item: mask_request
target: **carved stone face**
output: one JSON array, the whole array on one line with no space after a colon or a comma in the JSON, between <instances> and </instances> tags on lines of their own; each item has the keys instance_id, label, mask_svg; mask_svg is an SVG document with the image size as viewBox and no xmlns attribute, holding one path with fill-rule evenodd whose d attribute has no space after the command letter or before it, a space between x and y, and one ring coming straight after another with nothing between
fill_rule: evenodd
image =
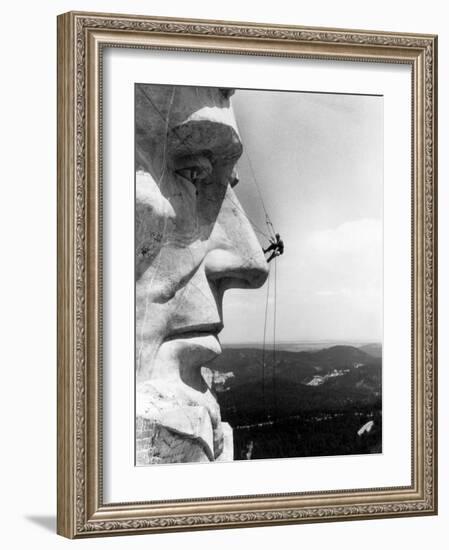
<instances>
[{"instance_id":1,"label":"carved stone face","mask_svg":"<svg viewBox=\"0 0 449 550\"><path fill-rule=\"evenodd\" d=\"M218 335L223 326L222 301L224 292L230 288L253 288L261 286L267 277L267 264L259 243L233 189L238 182L235 165L242 152L242 146L230 102L231 91L214 88L140 85L136 88L136 355L137 381L137 417L156 418L162 425L205 441L206 453L212 461L221 453L223 442L219 407L201 375L201 368L221 352ZM206 411L211 425L213 443L209 442L202 412Z\"/></svg>"}]
</instances>

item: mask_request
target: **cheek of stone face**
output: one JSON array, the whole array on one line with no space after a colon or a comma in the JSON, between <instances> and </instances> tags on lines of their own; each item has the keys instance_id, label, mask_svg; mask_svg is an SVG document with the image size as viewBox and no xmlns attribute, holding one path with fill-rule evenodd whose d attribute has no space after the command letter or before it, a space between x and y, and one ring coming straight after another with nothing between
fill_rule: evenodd
<instances>
[{"instance_id":1,"label":"cheek of stone face","mask_svg":"<svg viewBox=\"0 0 449 550\"><path fill-rule=\"evenodd\" d=\"M217 177L210 185L205 185L200 188L198 195L197 209L198 215L202 229L202 233L205 238L209 237L216 223L223 205L223 202L226 194L227 184Z\"/></svg>"},{"instance_id":2,"label":"cheek of stone face","mask_svg":"<svg viewBox=\"0 0 449 550\"><path fill-rule=\"evenodd\" d=\"M178 290L186 284L203 260L207 249L207 235L211 231L206 231L198 219L196 187L169 172L161 183L156 183L148 173L138 172L136 180L136 220L135 224L136 246L136 288L141 300L163 304L174 299Z\"/></svg>"},{"instance_id":3,"label":"cheek of stone face","mask_svg":"<svg viewBox=\"0 0 449 550\"><path fill-rule=\"evenodd\" d=\"M162 247L167 224L170 217L168 209L156 183L150 175L143 172L138 172L136 178L135 232L136 260L136 274L138 279L145 266L148 266Z\"/></svg>"},{"instance_id":4,"label":"cheek of stone face","mask_svg":"<svg viewBox=\"0 0 449 550\"><path fill-rule=\"evenodd\" d=\"M136 184L136 248L137 262L141 261L148 266L148 259L153 259L162 247L168 244L178 246L189 245L200 237L200 232L197 213L197 194L195 186L172 173L167 173L161 182L156 183L148 173L138 173Z\"/></svg>"},{"instance_id":5,"label":"cheek of stone face","mask_svg":"<svg viewBox=\"0 0 449 550\"><path fill-rule=\"evenodd\" d=\"M190 182L174 174L168 174L161 192L169 205L172 213L171 223L167 228L166 235L168 240L172 243L189 244L198 238L199 234L199 228L197 212L197 203L198 197L197 188Z\"/></svg>"}]
</instances>

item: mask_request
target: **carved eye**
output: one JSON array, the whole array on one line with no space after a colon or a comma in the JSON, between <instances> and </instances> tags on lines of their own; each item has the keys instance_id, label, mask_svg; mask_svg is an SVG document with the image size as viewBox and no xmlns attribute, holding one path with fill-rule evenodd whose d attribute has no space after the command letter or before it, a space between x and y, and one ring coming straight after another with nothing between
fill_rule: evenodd
<instances>
[{"instance_id":1,"label":"carved eye","mask_svg":"<svg viewBox=\"0 0 449 550\"><path fill-rule=\"evenodd\" d=\"M176 170L176 174L190 182L195 185L204 178L200 177L202 176L202 174L198 167L193 166L193 167L184 168L179 170Z\"/></svg>"},{"instance_id":2,"label":"carved eye","mask_svg":"<svg viewBox=\"0 0 449 550\"><path fill-rule=\"evenodd\" d=\"M175 167L175 173L179 176L196 186L200 183L207 182L211 175L213 170L211 162L203 156L185 157L177 160Z\"/></svg>"}]
</instances>

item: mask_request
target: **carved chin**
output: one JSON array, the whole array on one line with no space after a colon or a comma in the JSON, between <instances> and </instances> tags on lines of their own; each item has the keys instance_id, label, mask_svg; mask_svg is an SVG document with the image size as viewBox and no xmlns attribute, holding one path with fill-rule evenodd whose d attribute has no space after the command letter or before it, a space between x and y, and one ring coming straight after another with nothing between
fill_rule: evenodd
<instances>
[{"instance_id":1,"label":"carved chin","mask_svg":"<svg viewBox=\"0 0 449 550\"><path fill-rule=\"evenodd\" d=\"M153 380L139 384L136 391L137 447L137 465L152 463L177 462L204 462L216 460L222 453L224 445L223 431L218 403L209 389L204 392L199 392L180 382L175 384L173 380Z\"/></svg>"}]
</instances>

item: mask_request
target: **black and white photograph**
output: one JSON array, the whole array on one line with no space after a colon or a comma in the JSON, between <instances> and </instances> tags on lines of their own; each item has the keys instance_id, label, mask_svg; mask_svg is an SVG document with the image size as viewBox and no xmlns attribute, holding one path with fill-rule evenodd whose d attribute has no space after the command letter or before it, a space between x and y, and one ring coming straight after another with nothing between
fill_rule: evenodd
<instances>
[{"instance_id":1,"label":"black and white photograph","mask_svg":"<svg viewBox=\"0 0 449 550\"><path fill-rule=\"evenodd\" d=\"M383 229L383 96L375 95L184 86L140 83L135 85L135 459L136 466L161 464L370 454L382 452Z\"/></svg>"}]
</instances>

